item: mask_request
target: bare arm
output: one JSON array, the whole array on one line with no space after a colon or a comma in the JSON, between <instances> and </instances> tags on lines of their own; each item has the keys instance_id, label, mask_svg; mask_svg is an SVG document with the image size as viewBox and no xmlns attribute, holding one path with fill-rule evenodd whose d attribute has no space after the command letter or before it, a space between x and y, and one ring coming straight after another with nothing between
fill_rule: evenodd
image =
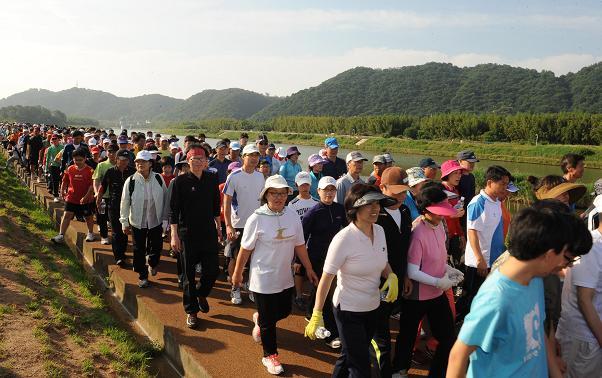
<instances>
[{"instance_id":1,"label":"bare arm","mask_svg":"<svg viewBox=\"0 0 602 378\"><path fill-rule=\"evenodd\" d=\"M317 290L314 308L314 311L322 311L326 298L330 289L331 284L334 279L335 275L329 273L323 272L320 279Z\"/></svg>"},{"instance_id":2,"label":"bare arm","mask_svg":"<svg viewBox=\"0 0 602 378\"><path fill-rule=\"evenodd\" d=\"M475 256L477 262L477 266L478 274L482 276L487 276L487 264L482 254L480 247L478 235L477 230L471 229L467 229L468 237L468 241L472 248L473 253Z\"/></svg>"},{"instance_id":3,"label":"bare arm","mask_svg":"<svg viewBox=\"0 0 602 378\"><path fill-rule=\"evenodd\" d=\"M295 246L294 250L296 255L301 262L305 268L306 274L311 283L317 286L318 282L318 278L313 270L312 265L308 256L308 253L305 244L300 244L302 245Z\"/></svg>"},{"instance_id":4,"label":"bare arm","mask_svg":"<svg viewBox=\"0 0 602 378\"><path fill-rule=\"evenodd\" d=\"M466 377L467 367L468 369L469 356L478 348L475 346L470 346L465 344L460 340L456 340L456 341L450 352L446 377L449 378L457 378Z\"/></svg>"},{"instance_id":5,"label":"bare arm","mask_svg":"<svg viewBox=\"0 0 602 378\"><path fill-rule=\"evenodd\" d=\"M226 232L228 240L233 240L235 237L235 231L232 225L231 218L231 210L232 196L228 195L229 194L224 193L223 208L224 217L224 221L226 228Z\"/></svg>"},{"instance_id":6,"label":"bare arm","mask_svg":"<svg viewBox=\"0 0 602 378\"><path fill-rule=\"evenodd\" d=\"M248 250L241 247L239 251L238 255L236 259L236 264L232 279L232 285L237 287L242 284L243 275L243 271L246 264L249 258L253 251L254 250Z\"/></svg>"},{"instance_id":7,"label":"bare arm","mask_svg":"<svg viewBox=\"0 0 602 378\"><path fill-rule=\"evenodd\" d=\"M593 304L593 298L595 294L595 289L577 286L577 293L578 305L580 310L583 315L587 324L592 332L596 338L600 346L602 346L602 321L599 316Z\"/></svg>"}]
</instances>

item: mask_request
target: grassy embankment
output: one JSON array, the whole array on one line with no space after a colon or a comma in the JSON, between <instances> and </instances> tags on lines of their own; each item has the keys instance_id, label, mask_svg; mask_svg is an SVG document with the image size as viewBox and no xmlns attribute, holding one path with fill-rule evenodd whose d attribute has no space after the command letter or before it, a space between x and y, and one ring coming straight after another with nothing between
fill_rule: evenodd
<instances>
[{"instance_id":1,"label":"grassy embankment","mask_svg":"<svg viewBox=\"0 0 602 378\"><path fill-rule=\"evenodd\" d=\"M337 136L340 145L345 149L359 148L363 150L379 152L393 152L446 157L464 149L472 149L481 158L487 160L493 160L554 165L558 165L560 157L569 152L581 153L587 156L587 166L591 168L602 168L602 147L598 146L574 145L539 145L512 143L487 143L472 141L460 141L416 140L392 137L346 136ZM310 145L318 147L322 146L326 135L320 134L286 133L268 132L268 137L276 144L280 143ZM234 131L226 130L220 133L206 133L208 137L219 138L227 137L232 140L237 140L241 131ZM202 130L196 129L187 129L169 128L162 130L163 133L186 134L196 135ZM362 139L367 139L358 148L355 143ZM257 136L258 132L249 132L251 137Z\"/></svg>"},{"instance_id":2,"label":"grassy embankment","mask_svg":"<svg viewBox=\"0 0 602 378\"><path fill-rule=\"evenodd\" d=\"M2 298L0 305L0 376L29 374L51 376L152 376L151 360L161 352L157 346L139 343L110 312L102 295L102 291L86 273L80 262L65 245L55 246L48 241L56 233L55 224L44 209L34 201L33 196L17 179L12 171L0 170L0 248L4 267L0 272L0 294ZM25 332L27 345L14 345L16 336ZM0 164L4 165L5 160L0 156Z\"/></svg>"}]
</instances>

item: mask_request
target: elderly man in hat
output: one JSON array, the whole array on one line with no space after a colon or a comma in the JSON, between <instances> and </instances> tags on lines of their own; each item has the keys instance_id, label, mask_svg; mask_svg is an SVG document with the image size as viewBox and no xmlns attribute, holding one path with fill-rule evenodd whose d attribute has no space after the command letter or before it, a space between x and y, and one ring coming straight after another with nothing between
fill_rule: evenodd
<instances>
[{"instance_id":1,"label":"elderly man in hat","mask_svg":"<svg viewBox=\"0 0 602 378\"><path fill-rule=\"evenodd\" d=\"M360 177L363 167L363 162L368 160L358 151L352 151L346 155L347 168L347 172L337 180L336 189L337 191L335 199L336 203L344 204L345 197L350 188L357 183L365 183Z\"/></svg>"}]
</instances>

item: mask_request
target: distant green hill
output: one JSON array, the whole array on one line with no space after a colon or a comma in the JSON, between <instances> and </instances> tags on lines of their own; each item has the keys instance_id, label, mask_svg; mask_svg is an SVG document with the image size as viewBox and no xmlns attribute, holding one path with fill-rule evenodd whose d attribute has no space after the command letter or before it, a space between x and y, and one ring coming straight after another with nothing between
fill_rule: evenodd
<instances>
[{"instance_id":1,"label":"distant green hill","mask_svg":"<svg viewBox=\"0 0 602 378\"><path fill-rule=\"evenodd\" d=\"M386 69L375 69L360 67L346 71L314 87L300 91L260 111L252 117L261 120L287 115L342 116L394 114L423 115L452 112L489 113L513 114L523 112L541 113L578 110L602 114L602 62L585 68L576 73L557 77L551 72L528 69L495 64L486 64L465 68L459 68L450 64L428 63L423 65Z\"/></svg>"},{"instance_id":2,"label":"distant green hill","mask_svg":"<svg viewBox=\"0 0 602 378\"><path fill-rule=\"evenodd\" d=\"M192 96L183 102L157 117L159 120L178 121L225 118L244 119L248 118L267 106L278 101L278 97L270 97L254 92L236 88L221 90L206 90Z\"/></svg>"},{"instance_id":3,"label":"distant green hill","mask_svg":"<svg viewBox=\"0 0 602 378\"><path fill-rule=\"evenodd\" d=\"M72 88L62 91L54 92L42 89L31 89L0 100L0 107L15 105L35 106L40 105L51 110L59 110L69 115L93 118L103 120L117 120L121 118L140 120L150 119L161 113L168 111L183 100L155 94L129 98L118 97L110 93L94 90L78 88Z\"/></svg>"},{"instance_id":4,"label":"distant green hill","mask_svg":"<svg viewBox=\"0 0 602 378\"><path fill-rule=\"evenodd\" d=\"M59 110L71 117L82 117L110 121L140 121L149 120L177 122L224 118L266 120L284 116L336 116L403 115L425 116L442 113L506 114L527 113L552 113L572 111L602 114L602 62L582 69L578 72L556 77L552 72L493 64L485 64L464 68L442 63L429 63L421 65L387 69L355 68L341 73L315 87L304 89L285 98L271 97L243 89L205 90L185 100L155 94L126 98L100 91L76 88L56 92L40 89L31 89L0 100L0 107L19 105L28 106L42 106L51 110Z\"/></svg>"}]
</instances>

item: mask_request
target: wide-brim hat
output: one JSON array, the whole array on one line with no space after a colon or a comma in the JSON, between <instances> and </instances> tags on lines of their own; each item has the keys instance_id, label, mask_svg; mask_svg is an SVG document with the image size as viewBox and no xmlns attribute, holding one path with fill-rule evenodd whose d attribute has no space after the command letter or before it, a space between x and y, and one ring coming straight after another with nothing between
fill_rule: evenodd
<instances>
[{"instance_id":1,"label":"wide-brim hat","mask_svg":"<svg viewBox=\"0 0 602 378\"><path fill-rule=\"evenodd\" d=\"M441 177L444 178L446 177L450 174L456 171L463 171L464 169L459 163L457 160L446 160L441 166Z\"/></svg>"},{"instance_id":2,"label":"wide-brim hat","mask_svg":"<svg viewBox=\"0 0 602 378\"><path fill-rule=\"evenodd\" d=\"M289 190L289 194L292 190L292 189L288 184L283 176L276 174L278 175L273 175L267 178L265 182L264 187L260 193L260 194L259 198L262 199L267 191L268 189L273 188L275 189L286 188Z\"/></svg>"},{"instance_id":3,"label":"wide-brim hat","mask_svg":"<svg viewBox=\"0 0 602 378\"><path fill-rule=\"evenodd\" d=\"M552 199L556 198L564 193L568 192L569 196L569 203L574 204L586 193L587 189L584 185L580 184L564 182L548 190L544 187L541 187L536 193L536 197L541 200L546 199Z\"/></svg>"}]
</instances>

